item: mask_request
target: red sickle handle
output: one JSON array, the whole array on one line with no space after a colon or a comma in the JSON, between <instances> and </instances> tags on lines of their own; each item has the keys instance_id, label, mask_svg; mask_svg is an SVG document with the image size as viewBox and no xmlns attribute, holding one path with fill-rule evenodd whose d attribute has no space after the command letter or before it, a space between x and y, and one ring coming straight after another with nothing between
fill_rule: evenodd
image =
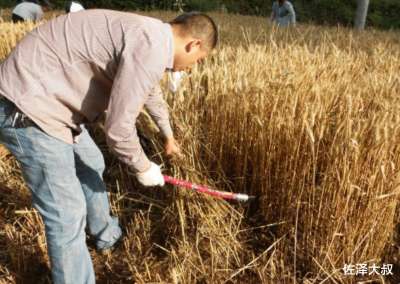
<instances>
[{"instance_id":1,"label":"red sickle handle","mask_svg":"<svg viewBox=\"0 0 400 284\"><path fill-rule=\"evenodd\" d=\"M164 181L167 183L185 188L194 190L198 192L204 193L215 197L224 199L228 200L232 200L247 201L249 198L249 196L245 194L239 194L214 190L208 187L191 183L191 182L186 181L177 179L170 176L164 175Z\"/></svg>"}]
</instances>

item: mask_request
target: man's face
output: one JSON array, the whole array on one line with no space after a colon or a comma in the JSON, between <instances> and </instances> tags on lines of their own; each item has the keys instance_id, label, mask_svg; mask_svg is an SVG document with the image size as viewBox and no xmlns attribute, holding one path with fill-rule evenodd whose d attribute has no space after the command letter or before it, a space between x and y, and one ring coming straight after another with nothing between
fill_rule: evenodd
<instances>
[{"instance_id":1,"label":"man's face","mask_svg":"<svg viewBox=\"0 0 400 284\"><path fill-rule=\"evenodd\" d=\"M201 41L199 40L191 40L185 45L184 50L175 56L174 61L174 65L173 70L176 71L180 71L187 70L192 68L194 64L199 63L210 53L202 48L201 47Z\"/></svg>"}]
</instances>

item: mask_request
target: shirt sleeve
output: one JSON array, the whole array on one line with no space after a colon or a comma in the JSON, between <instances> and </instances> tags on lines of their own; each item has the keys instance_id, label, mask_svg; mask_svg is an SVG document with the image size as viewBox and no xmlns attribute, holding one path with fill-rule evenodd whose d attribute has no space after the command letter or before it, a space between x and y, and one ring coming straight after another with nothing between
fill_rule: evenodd
<instances>
[{"instance_id":1,"label":"shirt sleeve","mask_svg":"<svg viewBox=\"0 0 400 284\"><path fill-rule=\"evenodd\" d=\"M140 172L147 170L150 166L150 162L143 150L138 138L136 126L136 120L146 101L148 96L152 89L158 82L161 78L163 71L161 54L156 47L146 44L146 40L137 40L137 47L131 47L127 44L121 54L117 71L114 79L109 102L105 124L105 134L108 145L121 161L131 167L133 171Z\"/></svg>"},{"instance_id":2,"label":"shirt sleeve","mask_svg":"<svg viewBox=\"0 0 400 284\"><path fill-rule=\"evenodd\" d=\"M39 6L36 12L35 17L35 21L38 21L42 19L43 15L43 11L41 7Z\"/></svg>"},{"instance_id":3,"label":"shirt sleeve","mask_svg":"<svg viewBox=\"0 0 400 284\"><path fill-rule=\"evenodd\" d=\"M168 106L163 97L163 94L159 84L152 90L152 91L146 101L145 106L149 113L160 129L164 137L168 138L173 136L173 132L170 124Z\"/></svg>"},{"instance_id":4,"label":"shirt sleeve","mask_svg":"<svg viewBox=\"0 0 400 284\"><path fill-rule=\"evenodd\" d=\"M293 5L290 3L286 2L286 9L288 12L288 13L287 17L289 18L289 22L292 24L295 24L296 22L296 16Z\"/></svg>"}]
</instances>

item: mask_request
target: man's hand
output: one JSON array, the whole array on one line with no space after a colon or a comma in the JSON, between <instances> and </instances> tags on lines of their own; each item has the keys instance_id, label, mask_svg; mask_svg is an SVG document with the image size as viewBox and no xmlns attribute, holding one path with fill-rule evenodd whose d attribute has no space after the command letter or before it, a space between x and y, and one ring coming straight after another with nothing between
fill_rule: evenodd
<instances>
[{"instance_id":1,"label":"man's hand","mask_svg":"<svg viewBox=\"0 0 400 284\"><path fill-rule=\"evenodd\" d=\"M180 148L176 141L173 137L170 137L166 139L164 146L165 150L165 154L168 156L173 156L175 155L179 157L182 155L181 152Z\"/></svg>"},{"instance_id":2,"label":"man's hand","mask_svg":"<svg viewBox=\"0 0 400 284\"><path fill-rule=\"evenodd\" d=\"M161 172L160 166L152 162L151 163L150 168L144 172L140 172L136 173L136 176L138 180L142 185L147 186L164 186L165 182L163 176Z\"/></svg>"}]
</instances>

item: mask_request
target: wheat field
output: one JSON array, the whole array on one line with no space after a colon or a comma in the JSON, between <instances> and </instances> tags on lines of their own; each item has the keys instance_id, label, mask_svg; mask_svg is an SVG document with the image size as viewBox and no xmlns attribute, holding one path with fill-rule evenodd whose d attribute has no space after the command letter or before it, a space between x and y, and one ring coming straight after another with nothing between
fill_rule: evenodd
<instances>
[{"instance_id":1,"label":"wheat field","mask_svg":"<svg viewBox=\"0 0 400 284\"><path fill-rule=\"evenodd\" d=\"M371 30L357 32L341 27L323 27L300 25L292 29L275 29L264 18L214 13L220 32L221 43L203 65L196 66L185 79L179 93L168 93L165 78L162 83L170 109L173 128L185 155L181 159L169 160L162 155L162 147L157 128L145 113L140 116L139 127L147 141L145 149L152 160L163 164L165 173L219 189L256 195L258 199L245 204L230 203L169 186L162 188L142 188L131 173L108 152L100 125L90 127L91 131L106 158L107 168L104 178L109 189L113 214L118 215L126 233L122 247L108 255L100 255L91 247L98 283L400 283L399 197L400 191L400 37L400 33ZM30 195L21 178L18 164L4 148L0 148L0 283L48 283L50 278L43 225L37 212L30 207ZM13 24L0 22L0 59L4 58L23 35L33 28L33 24ZM346 275L343 269L346 264L393 265L392 275ZM166 20L175 17L174 12L152 12L146 14Z\"/></svg>"}]
</instances>

